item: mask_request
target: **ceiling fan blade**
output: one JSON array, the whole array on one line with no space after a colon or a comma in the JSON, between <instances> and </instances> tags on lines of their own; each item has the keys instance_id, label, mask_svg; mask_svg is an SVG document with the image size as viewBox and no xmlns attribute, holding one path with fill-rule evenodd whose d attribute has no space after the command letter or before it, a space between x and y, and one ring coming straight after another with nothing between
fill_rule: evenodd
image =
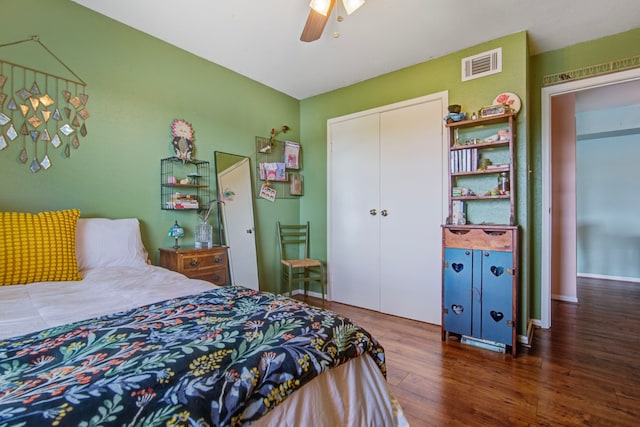
<instances>
[{"instance_id":1,"label":"ceiling fan blade","mask_svg":"<svg viewBox=\"0 0 640 427\"><path fill-rule=\"evenodd\" d=\"M322 15L311 8L301 35L300 40L306 42L314 41L320 38L333 9L335 6L336 0L332 0L326 16Z\"/></svg>"}]
</instances>

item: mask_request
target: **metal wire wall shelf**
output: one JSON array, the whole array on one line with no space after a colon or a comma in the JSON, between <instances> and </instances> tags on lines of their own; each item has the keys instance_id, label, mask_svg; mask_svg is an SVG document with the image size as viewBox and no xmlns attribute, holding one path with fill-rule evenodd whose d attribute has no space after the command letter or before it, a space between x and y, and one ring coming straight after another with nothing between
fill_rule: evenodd
<instances>
[{"instance_id":1,"label":"metal wire wall shelf","mask_svg":"<svg viewBox=\"0 0 640 427\"><path fill-rule=\"evenodd\" d=\"M208 209L210 204L210 162L195 160L184 162L176 157L161 159L161 210L197 210Z\"/></svg>"}]
</instances>

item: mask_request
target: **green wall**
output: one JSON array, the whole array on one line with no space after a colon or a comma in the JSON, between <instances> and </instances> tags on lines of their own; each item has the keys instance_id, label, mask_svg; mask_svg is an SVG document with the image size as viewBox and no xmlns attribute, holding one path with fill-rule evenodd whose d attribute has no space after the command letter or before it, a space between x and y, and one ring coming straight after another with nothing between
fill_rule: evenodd
<instances>
[{"instance_id":1,"label":"green wall","mask_svg":"<svg viewBox=\"0 0 640 427\"><path fill-rule=\"evenodd\" d=\"M88 136L81 139L81 146L65 160L61 149L49 151L53 168L33 174L18 158L23 143L16 141L0 153L0 210L26 211L80 208L83 216L134 217L141 219L143 239L155 262L158 247L173 245L166 232L176 218L188 230L184 242L191 243L195 212L160 211L159 160L171 155L169 125L174 118L186 119L195 129L196 158L212 162L215 150L249 156L254 154L254 136L268 137L271 127L291 126L287 139L302 141L305 196L299 199L279 199L276 203L256 200L256 224L262 288L279 291L276 221L289 222L310 221L312 225L312 256L326 257L327 119L445 90L449 91L449 102L461 104L464 111L472 111L490 103L499 92L517 92L524 104L518 118L517 160L518 164L518 222L522 229L521 275L523 284L521 320L540 317L540 270L541 174L540 95L543 76L640 54L640 28L529 58L526 32L517 33L337 90L300 101L104 17L67 0L3 0L3 16L13 18L3 21L0 45L36 36L88 84ZM0 58L51 73L72 77L35 42L0 48ZM460 59L498 47L503 47L503 73L467 82L460 81ZM28 143L30 158L34 149ZM44 148L39 144L40 159Z\"/></svg>"},{"instance_id":2,"label":"green wall","mask_svg":"<svg viewBox=\"0 0 640 427\"><path fill-rule=\"evenodd\" d=\"M305 145L305 196L301 202L300 219L311 221L314 236L312 248L317 256L326 257L327 211L326 207L327 191L327 128L326 123L328 119L404 100L447 90L450 104L461 104L463 111L475 111L491 103L500 92L513 92L519 95L524 105L517 118L517 159L519 164L527 164L527 132L528 110L527 106L528 62L527 33L521 32L476 46L436 59L397 71L347 87L301 101L301 139ZM466 57L487 51L502 46L503 72L493 75L465 82L461 82L461 60ZM517 171L517 219L522 231L523 248L522 252L523 288L527 288L528 250L527 179L526 168L522 167ZM521 319L527 319L528 293L524 292L522 299ZM308 160L311 155L315 159L311 165Z\"/></svg>"},{"instance_id":3,"label":"green wall","mask_svg":"<svg viewBox=\"0 0 640 427\"><path fill-rule=\"evenodd\" d=\"M632 57L640 55L640 27L632 30L592 41L537 55L531 57L531 118L530 123L531 139L531 165L532 169L531 190L532 194L531 213L533 242L531 268L531 293L532 297L531 312L531 317L540 319L541 309L541 219L542 188L541 166L542 159L541 144L541 96L542 84L544 76L604 63L610 61Z\"/></svg>"},{"instance_id":4,"label":"green wall","mask_svg":"<svg viewBox=\"0 0 640 427\"><path fill-rule=\"evenodd\" d=\"M254 136L268 137L271 129L286 124L292 128L286 136L294 141L300 138L299 101L217 65L213 64L66 0L2 0L3 19L0 44L26 39L37 34L42 42L88 84L86 89L89 99L87 107L92 116L87 120L88 135L67 160L62 155L62 147L48 152L53 164L49 170L32 173L18 158L23 143L16 140L0 153L0 209L6 211L38 211L71 208L79 208L84 217L136 217L141 220L143 239L153 261L157 262L157 248L174 244L166 233L176 218L187 230L184 244L193 244L193 228L197 220L196 212L160 211L160 159L171 156L169 126L174 118L188 120L195 129L195 154L198 159L213 162L213 152L217 150L250 156L254 153ZM256 201L258 248L262 286L268 290L279 290L276 224L277 220L298 222L299 200L289 199L272 203L265 200ZM1 59L54 74L73 77L37 44L30 42L0 48ZM39 159L44 155L43 143L38 143ZM29 157L33 157L33 142L28 142Z\"/></svg>"}]
</instances>

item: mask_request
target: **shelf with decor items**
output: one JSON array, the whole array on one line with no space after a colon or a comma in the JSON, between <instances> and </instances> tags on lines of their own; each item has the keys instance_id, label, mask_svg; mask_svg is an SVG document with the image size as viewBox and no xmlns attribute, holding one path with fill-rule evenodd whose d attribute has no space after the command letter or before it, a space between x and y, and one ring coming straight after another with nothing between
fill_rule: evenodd
<instances>
[{"instance_id":1,"label":"shelf with decor items","mask_svg":"<svg viewBox=\"0 0 640 427\"><path fill-rule=\"evenodd\" d=\"M447 123L449 137L448 210L447 222L442 227L442 269L442 340L455 337L464 343L504 353L510 352L515 358L517 350L516 331L518 292L518 249L519 231L515 221L515 124L516 112Z\"/></svg>"},{"instance_id":2,"label":"shelf with decor items","mask_svg":"<svg viewBox=\"0 0 640 427\"><path fill-rule=\"evenodd\" d=\"M204 210L209 209L210 201L210 192L209 188L210 178L210 163L207 161L194 160L184 161L176 157L161 159L161 210Z\"/></svg>"},{"instance_id":3,"label":"shelf with decor items","mask_svg":"<svg viewBox=\"0 0 640 427\"><path fill-rule=\"evenodd\" d=\"M447 224L462 225L466 223L481 224L504 224L513 225L515 221L515 139L515 121L516 113L513 112L496 116L447 123L449 138L449 213ZM454 209L457 205L453 201L465 201L465 206L461 208L465 214L463 219L459 216L453 217ZM478 208L473 202L500 201L502 205L489 208L485 206ZM497 182L499 178L503 179L501 185Z\"/></svg>"}]
</instances>

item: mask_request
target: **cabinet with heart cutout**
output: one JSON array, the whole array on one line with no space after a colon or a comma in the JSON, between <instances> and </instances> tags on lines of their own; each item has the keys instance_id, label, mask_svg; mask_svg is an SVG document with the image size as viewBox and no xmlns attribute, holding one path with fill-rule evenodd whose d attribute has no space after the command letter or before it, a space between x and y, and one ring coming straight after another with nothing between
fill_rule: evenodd
<instances>
[{"instance_id":1,"label":"cabinet with heart cutout","mask_svg":"<svg viewBox=\"0 0 640 427\"><path fill-rule=\"evenodd\" d=\"M462 339L467 338L482 340L488 345L498 344L510 347L512 356L516 356L517 284L517 248L518 228L514 226L461 226L443 225L443 278L442 339L446 340L452 334Z\"/></svg>"}]
</instances>

